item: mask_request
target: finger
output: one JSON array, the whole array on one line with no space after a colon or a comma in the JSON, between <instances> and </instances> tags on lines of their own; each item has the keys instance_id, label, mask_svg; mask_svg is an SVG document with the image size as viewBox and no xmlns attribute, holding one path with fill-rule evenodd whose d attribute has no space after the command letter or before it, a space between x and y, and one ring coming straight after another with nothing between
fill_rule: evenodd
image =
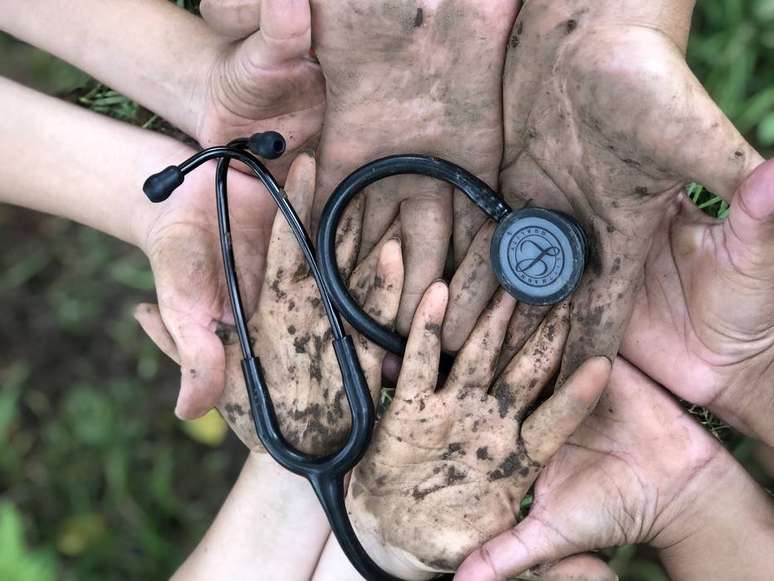
<instances>
[{"instance_id":1,"label":"finger","mask_svg":"<svg viewBox=\"0 0 774 581\"><path fill-rule=\"evenodd\" d=\"M732 202L728 219L723 224L724 237L730 255L737 259L745 256L745 262L754 267L766 267L772 264L770 248L774 235L774 159L761 164L744 182Z\"/></svg>"},{"instance_id":2,"label":"finger","mask_svg":"<svg viewBox=\"0 0 774 581\"><path fill-rule=\"evenodd\" d=\"M713 100L681 57L675 65L677 70L681 70L686 80L687 90L694 98L682 101L684 110L677 112L674 118L683 120L682 124L676 124L679 129L679 138L673 139L652 126L653 134L660 134L657 147L660 159L687 183L691 181L700 183L719 196L729 200L747 175L764 160L744 138Z\"/></svg>"},{"instance_id":3,"label":"finger","mask_svg":"<svg viewBox=\"0 0 774 581\"><path fill-rule=\"evenodd\" d=\"M540 464L545 464L588 415L593 410L609 379L611 368L611 362L606 357L596 357L587 361L569 378L567 382L525 420L521 433L527 453L532 460Z\"/></svg>"},{"instance_id":4,"label":"finger","mask_svg":"<svg viewBox=\"0 0 774 581\"><path fill-rule=\"evenodd\" d=\"M449 306L443 328L442 337L443 346L448 351L455 352L460 349L474 327L479 316L493 296L498 286L497 280L491 267L490 250L491 240L496 226L494 222L487 222L480 228L467 253L457 269L450 283L450 297Z\"/></svg>"},{"instance_id":5,"label":"finger","mask_svg":"<svg viewBox=\"0 0 774 581\"><path fill-rule=\"evenodd\" d=\"M397 190L390 187L394 182L389 180L379 184L375 184L366 190L365 196L357 196L366 198L366 209L364 217L363 237L361 245L360 256L361 260L375 248L383 234L395 221L399 213L401 198Z\"/></svg>"},{"instance_id":6,"label":"finger","mask_svg":"<svg viewBox=\"0 0 774 581\"><path fill-rule=\"evenodd\" d=\"M647 160L648 167L662 169L665 175L676 178L685 183L693 181L700 183L716 194L729 200L742 181L762 160L758 153L750 146L716 104L689 68L679 48L670 43L653 43L653 31L644 28L618 41L618 50L624 50L634 62L646 62L650 65L634 78L621 73L620 68L614 63L606 79L610 96L620 94L611 87L636 93L630 114L607 118L609 130L621 135L629 136L628 145L634 147L640 160ZM609 107L613 103L599 102L599 107ZM647 83L643 83L643 73L647 73Z\"/></svg>"},{"instance_id":7,"label":"finger","mask_svg":"<svg viewBox=\"0 0 774 581\"><path fill-rule=\"evenodd\" d=\"M361 197L356 197L347 207L339 223L336 234L335 247L337 264L343 280L349 281L356 263L362 236L364 202ZM374 271L372 266L370 273Z\"/></svg>"},{"instance_id":8,"label":"finger","mask_svg":"<svg viewBox=\"0 0 774 581\"><path fill-rule=\"evenodd\" d=\"M486 220L486 215L463 193L455 190L453 199L454 217L453 237L454 259L455 268L461 263L477 234Z\"/></svg>"},{"instance_id":9,"label":"finger","mask_svg":"<svg viewBox=\"0 0 774 581\"><path fill-rule=\"evenodd\" d=\"M382 247L373 281L363 306L364 311L379 324L388 328L393 328L400 301L400 295L403 284L403 267L400 243L396 240L390 240ZM356 344L358 357L374 399L381 389L381 375L382 361L385 351L358 334Z\"/></svg>"},{"instance_id":10,"label":"finger","mask_svg":"<svg viewBox=\"0 0 774 581\"><path fill-rule=\"evenodd\" d=\"M448 288L444 282L440 281L431 285L423 297L417 309L411 328L404 357L403 364L396 391L396 396L406 399L412 399L416 396L434 390L437 380L441 348L440 343L440 329L448 299Z\"/></svg>"},{"instance_id":11,"label":"finger","mask_svg":"<svg viewBox=\"0 0 774 581\"><path fill-rule=\"evenodd\" d=\"M368 292L374 278L373 275L383 246L390 240L399 240L401 228L399 218L390 226L380 242L377 245L353 270L348 283L350 293L354 300L360 305L364 304Z\"/></svg>"},{"instance_id":12,"label":"finger","mask_svg":"<svg viewBox=\"0 0 774 581\"><path fill-rule=\"evenodd\" d=\"M509 323L498 367L498 375L506 367L516 353L518 353L524 346L529 338L533 335L545 318L548 313L553 309L549 306L543 306L529 305L525 303L520 303L517 308Z\"/></svg>"},{"instance_id":13,"label":"finger","mask_svg":"<svg viewBox=\"0 0 774 581\"><path fill-rule=\"evenodd\" d=\"M558 562L553 564L540 573L538 577L541 581L618 581L618 576L604 561L590 554L581 554L565 558Z\"/></svg>"},{"instance_id":14,"label":"finger","mask_svg":"<svg viewBox=\"0 0 774 581\"><path fill-rule=\"evenodd\" d=\"M267 281L282 281L289 278L291 282L300 280L308 275L308 269L303 252L293 232L281 212L277 212L272 228L271 239L267 253L266 272ZM315 161L309 154L299 154L290 169L285 189L289 201L294 208L302 224L308 230L314 196L315 172Z\"/></svg>"},{"instance_id":15,"label":"finger","mask_svg":"<svg viewBox=\"0 0 774 581\"><path fill-rule=\"evenodd\" d=\"M447 388L456 397L470 389L482 389L487 391L492 381L509 320L516 306L516 300L503 290L500 289L482 315L456 359L446 383Z\"/></svg>"},{"instance_id":16,"label":"finger","mask_svg":"<svg viewBox=\"0 0 774 581\"><path fill-rule=\"evenodd\" d=\"M406 200L401 205L402 236L405 268L404 287L397 322L398 332L404 335L408 333L414 313L424 292L431 283L442 276L451 233L451 195L442 194L421 196Z\"/></svg>"},{"instance_id":17,"label":"finger","mask_svg":"<svg viewBox=\"0 0 774 581\"><path fill-rule=\"evenodd\" d=\"M516 356L512 359L496 382L491 392L498 401L500 414L503 418L509 413L513 413L517 418L521 418L525 411L555 374L560 364L564 345L569 329L569 306L563 303L554 308L552 312L545 320Z\"/></svg>"},{"instance_id":18,"label":"finger","mask_svg":"<svg viewBox=\"0 0 774 581\"><path fill-rule=\"evenodd\" d=\"M308 57L311 46L311 12L308 0L262 0L260 4L260 29L245 40L239 50L248 55L250 64L257 68L270 68L288 61Z\"/></svg>"},{"instance_id":19,"label":"finger","mask_svg":"<svg viewBox=\"0 0 774 581\"><path fill-rule=\"evenodd\" d=\"M201 0L199 7L200 13L208 26L220 34L232 39L239 39L247 37L260 29L260 22L261 0Z\"/></svg>"},{"instance_id":20,"label":"finger","mask_svg":"<svg viewBox=\"0 0 774 581\"><path fill-rule=\"evenodd\" d=\"M181 373L181 386L176 405L175 412L180 419L196 419L216 405L223 391L225 372L225 354L223 345L214 330L201 325L194 321L170 322L165 318L165 323L179 349Z\"/></svg>"},{"instance_id":21,"label":"finger","mask_svg":"<svg viewBox=\"0 0 774 581\"><path fill-rule=\"evenodd\" d=\"M401 357L391 353L386 353L383 360L382 367L382 372L383 380L389 385L396 385L402 366L403 361Z\"/></svg>"},{"instance_id":22,"label":"finger","mask_svg":"<svg viewBox=\"0 0 774 581\"><path fill-rule=\"evenodd\" d=\"M522 574L529 569L542 563L558 560L572 555L583 549L542 522L527 515L516 527L501 534L488 541L478 549L469 555L458 569L454 577L454 581L501 581Z\"/></svg>"},{"instance_id":23,"label":"finger","mask_svg":"<svg viewBox=\"0 0 774 581\"><path fill-rule=\"evenodd\" d=\"M161 351L180 366L180 355L173 339L163 322L158 306L154 304L143 303L136 306L134 313L134 317L148 336Z\"/></svg>"}]
</instances>

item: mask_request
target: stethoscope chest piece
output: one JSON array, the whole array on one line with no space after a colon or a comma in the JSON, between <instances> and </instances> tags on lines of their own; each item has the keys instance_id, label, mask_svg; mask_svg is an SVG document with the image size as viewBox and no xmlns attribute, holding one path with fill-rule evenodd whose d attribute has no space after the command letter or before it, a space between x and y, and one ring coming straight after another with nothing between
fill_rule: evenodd
<instances>
[{"instance_id":1,"label":"stethoscope chest piece","mask_svg":"<svg viewBox=\"0 0 774 581\"><path fill-rule=\"evenodd\" d=\"M519 301L533 305L549 305L561 302L573 293L581 279L586 263L588 245L585 233L573 218L560 212L538 208L525 208L511 213L499 222L491 243L491 258L494 271L501 285Z\"/></svg>"}]
</instances>

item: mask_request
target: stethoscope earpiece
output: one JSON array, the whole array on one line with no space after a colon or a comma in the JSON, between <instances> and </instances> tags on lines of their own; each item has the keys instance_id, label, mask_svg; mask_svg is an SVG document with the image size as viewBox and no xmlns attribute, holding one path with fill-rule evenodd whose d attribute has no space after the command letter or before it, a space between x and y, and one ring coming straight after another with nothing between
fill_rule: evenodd
<instances>
[{"instance_id":1,"label":"stethoscope earpiece","mask_svg":"<svg viewBox=\"0 0 774 581\"><path fill-rule=\"evenodd\" d=\"M550 305L558 303L569 297L576 289L584 272L588 249L586 234L573 218L561 212L539 208L525 208L511 213L499 222L492 240L490 252L493 269L500 284L513 296L521 302L533 305Z\"/></svg>"},{"instance_id":2,"label":"stethoscope earpiece","mask_svg":"<svg viewBox=\"0 0 774 581\"><path fill-rule=\"evenodd\" d=\"M248 138L247 144L249 151L261 158L269 160L273 160L279 158L284 154L286 147L286 142L283 136L279 133L275 131L266 131L268 132L257 133Z\"/></svg>"}]
</instances>

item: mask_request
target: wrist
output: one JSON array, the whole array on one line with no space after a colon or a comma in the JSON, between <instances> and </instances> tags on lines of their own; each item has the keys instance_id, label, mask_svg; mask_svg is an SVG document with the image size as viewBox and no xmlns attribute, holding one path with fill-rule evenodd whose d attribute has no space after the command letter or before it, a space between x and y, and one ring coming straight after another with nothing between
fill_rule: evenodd
<instances>
[{"instance_id":1,"label":"wrist","mask_svg":"<svg viewBox=\"0 0 774 581\"><path fill-rule=\"evenodd\" d=\"M364 504L355 499L351 491L347 499L347 507L351 523L359 541L370 558L384 571L407 581L422 581L431 579L441 571L428 567L408 552L388 542L381 533L378 519L368 511ZM352 492L353 482L349 484Z\"/></svg>"},{"instance_id":2,"label":"wrist","mask_svg":"<svg viewBox=\"0 0 774 581\"><path fill-rule=\"evenodd\" d=\"M692 502L685 503L689 508L677 516L658 534L654 543L671 578L678 580L701 580L711 578L734 578L757 579L759 574L768 570L774 547L774 504L769 496L728 453L723 452L724 460L705 467L703 477L692 482L687 489L703 487Z\"/></svg>"}]
</instances>

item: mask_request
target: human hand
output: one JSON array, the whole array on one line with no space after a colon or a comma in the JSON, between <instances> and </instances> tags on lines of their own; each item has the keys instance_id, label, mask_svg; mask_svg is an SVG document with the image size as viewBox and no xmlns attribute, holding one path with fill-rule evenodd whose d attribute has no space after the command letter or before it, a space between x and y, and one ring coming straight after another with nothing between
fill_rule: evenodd
<instances>
[{"instance_id":1,"label":"human hand","mask_svg":"<svg viewBox=\"0 0 774 581\"><path fill-rule=\"evenodd\" d=\"M256 355L260 359L264 375L283 434L290 444L307 454L323 455L338 449L346 438L350 427L350 415L332 342L330 328L319 297L319 292L295 238L283 217L278 214L275 220L266 261L266 271L257 310L248 323ZM382 325L391 326L397 313L403 274L399 242L390 236L384 239L360 265L353 270L357 256L362 218L362 204L354 203L345 214L337 241L337 258L341 268L366 312ZM217 405L222 415L247 446L254 450L262 449L256 435L240 365L241 353L239 346L233 343L226 346L226 388ZM302 154L294 164L288 180L288 195L302 222L308 227L312 210L315 178L314 160ZM373 396L377 398L381 385L381 367L384 351L360 336L355 336L358 359ZM398 228L394 227L389 234L397 234Z\"/></svg>"},{"instance_id":2,"label":"human hand","mask_svg":"<svg viewBox=\"0 0 774 581\"><path fill-rule=\"evenodd\" d=\"M678 210L670 215L669 226L658 233L645 266L645 285L637 297L634 313L622 345L622 352L647 373L684 399L706 407L741 431L774 445L774 391L771 368L774 363L774 262L770 250L774 235L774 163L769 161L758 167L741 186L733 198L729 216L724 222L708 218L683 196Z\"/></svg>"},{"instance_id":3,"label":"human hand","mask_svg":"<svg viewBox=\"0 0 774 581\"><path fill-rule=\"evenodd\" d=\"M491 540L469 556L457 573L456 580L500 580L539 564L558 560L583 551L633 543L649 543L662 550L662 557L686 572L686 561L708 563L722 578L754 578L739 574L739 555L760 557L760 550L751 546L745 533L734 539L734 532L758 526L762 521L771 532L772 502L719 443L671 399L664 391L621 358L614 365L610 383L595 410L550 461L537 480L533 504L527 517L512 530ZM676 556L682 552L682 565Z\"/></svg>"},{"instance_id":4,"label":"human hand","mask_svg":"<svg viewBox=\"0 0 774 581\"><path fill-rule=\"evenodd\" d=\"M228 38L234 38L233 43L226 40L219 45L218 52L202 86L204 93L199 118L196 124L196 139L205 147L220 144L261 131L277 130L286 138L289 152L315 145L319 137L325 106L324 80L319 66L311 53L311 18L308 0L203 0L200 6L202 15L211 28ZM293 156L284 156L271 165L278 176L283 177Z\"/></svg>"},{"instance_id":5,"label":"human hand","mask_svg":"<svg viewBox=\"0 0 774 581\"><path fill-rule=\"evenodd\" d=\"M526 198L536 205L558 209L574 215L590 236L591 254L584 277L572 299L573 321L560 376L564 377L591 355L614 356L643 280L643 268L653 238L662 226L681 186L694 179L718 194L729 198L740 181L760 160L708 96L686 65L683 57L693 3L685 0L661 0L649 3L573 0L533 0L521 9L511 37L504 77L505 154L500 179L504 199ZM463 337L476 319L469 316L448 334ZM492 286L483 278L487 294Z\"/></svg>"},{"instance_id":6,"label":"human hand","mask_svg":"<svg viewBox=\"0 0 774 581\"><path fill-rule=\"evenodd\" d=\"M569 325L568 306L558 305L490 388L515 301L502 290L497 294L463 348L443 388L436 391L440 350L440 328L448 298L447 286L436 282L426 293L415 316L395 396L376 429L370 449L353 472L347 504L355 530L371 556L392 573L407 579L430 578L430 571L452 571L473 548L516 523L520 501L535 479L540 469L593 408L609 376L609 362L601 357L588 362L554 395L528 415L531 405L557 371Z\"/></svg>"},{"instance_id":7,"label":"human hand","mask_svg":"<svg viewBox=\"0 0 774 581\"><path fill-rule=\"evenodd\" d=\"M226 367L226 359L223 342L234 322L226 285L220 248L215 196L213 190L215 163L211 162L189 176L170 199L159 205L155 218L145 226L145 236L139 245L149 258L153 272L159 306L139 305L134 316L157 346L181 366L181 384L175 412L180 417L186 419L198 417L216 404L223 392ZM273 201L258 181L232 169L228 176L228 186L232 236L242 298L247 316L255 314L266 268L265 259L276 209Z\"/></svg>"},{"instance_id":8,"label":"human hand","mask_svg":"<svg viewBox=\"0 0 774 581\"><path fill-rule=\"evenodd\" d=\"M495 188L502 151L502 70L507 36L517 10L517 1L503 0L484 2L445 0L439 2L387 3L376 0L362 1L312 0L314 46L326 79L327 105L319 152L320 166L316 216L334 187L349 173L364 163L386 155L401 153L424 153L444 157L467 168ZM485 216L464 197L442 182L415 176L403 176L385 179L368 188L361 255L367 254L400 212L406 277L397 326L400 333L407 334L418 301L429 285L443 273L453 228L454 254L458 263Z\"/></svg>"}]
</instances>

